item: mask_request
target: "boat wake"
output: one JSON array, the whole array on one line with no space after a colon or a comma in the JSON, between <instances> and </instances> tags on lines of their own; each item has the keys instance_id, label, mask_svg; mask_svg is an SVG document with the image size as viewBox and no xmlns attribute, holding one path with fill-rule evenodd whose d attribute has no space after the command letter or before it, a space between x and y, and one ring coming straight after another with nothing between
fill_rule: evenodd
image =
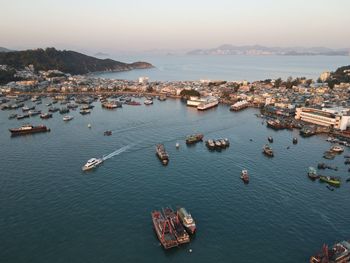
<instances>
[{"instance_id":1,"label":"boat wake","mask_svg":"<svg viewBox=\"0 0 350 263\"><path fill-rule=\"evenodd\" d=\"M125 146L107 155L103 156L102 160L103 158L103 162L104 161L113 157L122 153L131 148L132 145L129 145Z\"/></svg>"}]
</instances>

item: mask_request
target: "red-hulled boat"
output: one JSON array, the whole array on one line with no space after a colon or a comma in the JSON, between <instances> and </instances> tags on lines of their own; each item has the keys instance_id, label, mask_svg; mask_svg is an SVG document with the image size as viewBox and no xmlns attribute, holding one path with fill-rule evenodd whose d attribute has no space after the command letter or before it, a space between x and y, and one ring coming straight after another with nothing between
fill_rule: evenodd
<instances>
[{"instance_id":1,"label":"red-hulled boat","mask_svg":"<svg viewBox=\"0 0 350 263\"><path fill-rule=\"evenodd\" d=\"M44 125L35 126L28 124L26 124L19 128L17 128L9 129L9 130L13 136L18 135L30 134L32 133L47 132L51 130Z\"/></svg>"},{"instance_id":2,"label":"red-hulled boat","mask_svg":"<svg viewBox=\"0 0 350 263\"><path fill-rule=\"evenodd\" d=\"M189 243L190 242L190 238L184 227L181 222L178 216L171 208L167 207L164 209L163 210L164 216L168 219L174 231L174 233L179 244Z\"/></svg>"},{"instance_id":3,"label":"red-hulled boat","mask_svg":"<svg viewBox=\"0 0 350 263\"><path fill-rule=\"evenodd\" d=\"M154 210L151 214L154 227L156 233L159 240L164 248L167 249L178 246L178 242L173 232L173 230L168 220L164 218L160 211Z\"/></svg>"}]
</instances>

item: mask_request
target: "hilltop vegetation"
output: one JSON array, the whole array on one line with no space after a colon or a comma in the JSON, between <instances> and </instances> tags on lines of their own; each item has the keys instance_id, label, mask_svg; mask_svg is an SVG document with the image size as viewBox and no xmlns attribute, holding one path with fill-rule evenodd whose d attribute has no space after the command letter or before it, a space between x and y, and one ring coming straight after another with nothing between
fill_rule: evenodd
<instances>
[{"instance_id":1,"label":"hilltop vegetation","mask_svg":"<svg viewBox=\"0 0 350 263\"><path fill-rule=\"evenodd\" d=\"M18 70L20 70L31 64L34 65L35 70L49 70L56 69L66 73L75 74L83 74L100 71L125 71L134 69L149 68L154 67L150 64L145 62L138 62L129 64L109 59L100 59L82 54L74 51L60 51L53 48L48 48L44 49L40 49L20 51L2 52L0 54L0 65L7 65Z\"/></svg>"}]
</instances>

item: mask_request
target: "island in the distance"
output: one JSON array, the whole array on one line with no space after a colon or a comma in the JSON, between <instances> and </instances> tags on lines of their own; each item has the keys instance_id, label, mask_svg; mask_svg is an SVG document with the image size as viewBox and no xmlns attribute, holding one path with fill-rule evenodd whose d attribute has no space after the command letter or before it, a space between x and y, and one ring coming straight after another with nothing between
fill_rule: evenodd
<instances>
[{"instance_id":1,"label":"island in the distance","mask_svg":"<svg viewBox=\"0 0 350 263\"><path fill-rule=\"evenodd\" d=\"M61 51L54 48L47 48L45 49L37 49L20 51L0 52L0 65L6 65L17 70L22 69L29 65L33 65L36 70L45 70L56 69L63 72L73 74L73 75L104 71L127 71L135 69L153 68L152 64L145 62L124 63L110 59L101 59L97 58L73 51L63 50Z\"/></svg>"}]
</instances>

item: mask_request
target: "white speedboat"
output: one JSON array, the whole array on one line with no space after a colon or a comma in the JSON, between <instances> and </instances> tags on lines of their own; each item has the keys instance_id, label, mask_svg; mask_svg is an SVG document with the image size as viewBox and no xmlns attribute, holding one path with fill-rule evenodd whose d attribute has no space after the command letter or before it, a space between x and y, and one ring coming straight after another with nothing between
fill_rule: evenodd
<instances>
[{"instance_id":1,"label":"white speedboat","mask_svg":"<svg viewBox=\"0 0 350 263\"><path fill-rule=\"evenodd\" d=\"M75 117L67 115L63 117L63 121L69 121L73 119Z\"/></svg>"},{"instance_id":2,"label":"white speedboat","mask_svg":"<svg viewBox=\"0 0 350 263\"><path fill-rule=\"evenodd\" d=\"M88 160L86 164L82 167L82 170L85 171L90 170L96 167L102 163L103 163L103 159L96 158L92 158Z\"/></svg>"}]
</instances>

